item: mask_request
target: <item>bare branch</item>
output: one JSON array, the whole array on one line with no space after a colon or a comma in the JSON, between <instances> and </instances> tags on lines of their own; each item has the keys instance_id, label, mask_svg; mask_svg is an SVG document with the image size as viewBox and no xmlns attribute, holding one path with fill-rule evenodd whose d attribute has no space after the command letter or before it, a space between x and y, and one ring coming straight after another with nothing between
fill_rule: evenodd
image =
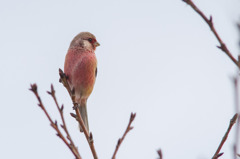
<instances>
[{"instance_id":1,"label":"bare branch","mask_svg":"<svg viewBox=\"0 0 240 159\"><path fill-rule=\"evenodd\" d=\"M163 159L162 152L160 148L157 152L159 156L159 159Z\"/></svg>"},{"instance_id":2,"label":"bare branch","mask_svg":"<svg viewBox=\"0 0 240 159\"><path fill-rule=\"evenodd\" d=\"M74 88L72 91L68 83L67 78L68 78L60 68L59 70L60 80L59 80L67 90L72 100L74 106L73 107L76 113L76 115L72 113L71 112L71 116L72 116L76 119L83 130L83 132L87 140L93 156L95 158L93 159L98 159L94 144L93 139L92 133L89 134L89 133L86 128L80 113L79 109L77 107L77 103L75 101L75 93Z\"/></svg>"},{"instance_id":3,"label":"bare branch","mask_svg":"<svg viewBox=\"0 0 240 159\"><path fill-rule=\"evenodd\" d=\"M132 127L131 126L131 125L134 119L135 119L136 113L131 113L130 119L127 127L122 137L122 138L119 139L116 146L114 153L112 157L112 159L115 159L116 158L116 154L120 146L128 132L134 128Z\"/></svg>"},{"instance_id":4,"label":"bare branch","mask_svg":"<svg viewBox=\"0 0 240 159\"><path fill-rule=\"evenodd\" d=\"M228 135L229 134L232 127L235 123L238 118L238 114L236 113L232 118L230 121L229 126L225 134L222 139L222 140L215 153L213 157L212 158L212 159L216 159L220 157L223 153L220 153L220 151L222 147L227 139Z\"/></svg>"},{"instance_id":5,"label":"bare branch","mask_svg":"<svg viewBox=\"0 0 240 159\"><path fill-rule=\"evenodd\" d=\"M77 148L74 143L68 131L65 121L63 113L64 106L62 104L61 109L58 103L55 95L55 91L53 85L51 85L51 89L50 93L48 90L48 92L52 97L55 103L60 114L63 125L61 125L61 126L65 132L67 136L68 141L69 139L70 145L72 148L74 152L74 154L75 152L77 156L81 156L80 155Z\"/></svg>"},{"instance_id":6,"label":"bare branch","mask_svg":"<svg viewBox=\"0 0 240 159\"><path fill-rule=\"evenodd\" d=\"M235 59L232 54L227 47L220 37L215 28L213 23L213 19L211 15L209 19L208 19L204 13L190 0L183 0L183 2L184 2L191 6L204 20L208 25L215 36L220 44L220 46L216 46L220 49L235 63L238 68L240 68L240 64L239 64L240 62Z\"/></svg>"},{"instance_id":7,"label":"bare branch","mask_svg":"<svg viewBox=\"0 0 240 159\"><path fill-rule=\"evenodd\" d=\"M53 122L53 121L45 108L45 107L42 102L37 90L37 85L35 84L31 84L31 88L30 89L35 95L39 103L38 105L41 107L47 117L50 122L50 125L54 128L57 133L56 135L63 140L63 141L72 152L76 158L77 159L82 159L77 149L70 144L72 143L68 143L67 139L65 138L61 132L58 127L57 121ZM55 91L52 88L52 92L48 92L50 93L53 93L53 95Z\"/></svg>"},{"instance_id":8,"label":"bare branch","mask_svg":"<svg viewBox=\"0 0 240 159\"><path fill-rule=\"evenodd\" d=\"M239 113L239 90L238 92L239 88L239 79L238 72L237 74L233 79L234 88L235 102L235 109L236 113L240 114ZM239 139L239 125L240 123L239 116L238 114L238 118L237 122L236 127L235 142L233 148L234 155L234 159L237 159L238 150L239 144L238 145Z\"/></svg>"}]
</instances>

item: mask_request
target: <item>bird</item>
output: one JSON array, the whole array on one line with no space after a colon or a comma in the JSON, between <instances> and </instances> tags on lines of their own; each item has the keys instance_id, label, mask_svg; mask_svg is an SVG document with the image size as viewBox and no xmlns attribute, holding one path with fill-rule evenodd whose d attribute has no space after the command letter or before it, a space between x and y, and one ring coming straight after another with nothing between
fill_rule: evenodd
<instances>
[{"instance_id":1,"label":"bird","mask_svg":"<svg viewBox=\"0 0 240 159\"><path fill-rule=\"evenodd\" d=\"M89 128L87 110L87 101L93 90L95 82L97 75L97 59L95 53L96 47L100 46L100 45L93 34L89 32L80 32L79 34L74 37L70 44L69 48L65 57L64 70L65 75L67 76L67 80L71 90L74 90L75 100L74 102L77 104L77 109L79 109L81 117L82 117L84 124L88 132L89 132ZM83 132L83 130L81 126L80 127L80 131Z\"/></svg>"}]
</instances>

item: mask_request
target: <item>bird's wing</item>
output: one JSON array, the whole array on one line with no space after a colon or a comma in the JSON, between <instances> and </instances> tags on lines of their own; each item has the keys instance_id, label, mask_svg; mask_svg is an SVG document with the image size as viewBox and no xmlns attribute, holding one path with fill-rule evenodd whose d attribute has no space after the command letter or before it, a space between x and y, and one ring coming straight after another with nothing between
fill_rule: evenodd
<instances>
[{"instance_id":1,"label":"bird's wing","mask_svg":"<svg viewBox=\"0 0 240 159\"><path fill-rule=\"evenodd\" d=\"M97 71L98 71L96 66L95 73L95 77L97 77Z\"/></svg>"}]
</instances>

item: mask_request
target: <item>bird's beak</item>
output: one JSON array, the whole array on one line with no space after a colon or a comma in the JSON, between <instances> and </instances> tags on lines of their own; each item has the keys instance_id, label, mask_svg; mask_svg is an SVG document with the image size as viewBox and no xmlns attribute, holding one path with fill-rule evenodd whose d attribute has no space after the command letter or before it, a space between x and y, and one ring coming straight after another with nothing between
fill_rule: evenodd
<instances>
[{"instance_id":1,"label":"bird's beak","mask_svg":"<svg viewBox=\"0 0 240 159\"><path fill-rule=\"evenodd\" d=\"M100 44L96 41L94 44L95 47L100 46Z\"/></svg>"}]
</instances>

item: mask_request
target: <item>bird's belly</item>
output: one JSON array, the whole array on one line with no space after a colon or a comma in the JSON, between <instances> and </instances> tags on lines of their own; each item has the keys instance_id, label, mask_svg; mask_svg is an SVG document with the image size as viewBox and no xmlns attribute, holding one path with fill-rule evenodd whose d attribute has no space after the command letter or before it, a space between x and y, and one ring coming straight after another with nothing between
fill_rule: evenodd
<instances>
[{"instance_id":1,"label":"bird's belly","mask_svg":"<svg viewBox=\"0 0 240 159\"><path fill-rule=\"evenodd\" d=\"M72 75L72 84L75 90L75 93L81 96L81 98L88 98L92 91L94 86L96 77L95 78L95 73L97 65L96 58L94 57L86 57L88 58L83 58L80 63L76 65L74 72Z\"/></svg>"}]
</instances>

